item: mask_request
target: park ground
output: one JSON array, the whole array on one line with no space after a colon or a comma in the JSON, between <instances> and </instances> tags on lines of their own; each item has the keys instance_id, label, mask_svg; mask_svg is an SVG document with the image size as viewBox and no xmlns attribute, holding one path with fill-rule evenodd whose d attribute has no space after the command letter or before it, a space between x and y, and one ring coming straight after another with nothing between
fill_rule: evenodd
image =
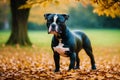
<instances>
[{"instance_id":1,"label":"park ground","mask_svg":"<svg viewBox=\"0 0 120 80\"><path fill-rule=\"evenodd\" d=\"M8 39L10 35L10 31L0 31L0 80L103 80L101 79L108 80L120 80L120 30L100 29L94 29L92 30L81 30L84 32L88 35L91 41L95 58L96 62L97 69L95 70L91 70L90 60L89 58L84 51L84 50L81 51L79 55L80 59L80 69L76 70L67 71L69 63L69 58L61 57L60 64L61 65L60 68L61 71L56 73L53 72L54 68L53 54L50 48L51 39L52 35L48 35L47 32L48 31L30 31L28 32L30 39L33 44L32 47L26 46L28 47L19 46L19 44L18 44L14 46L6 46L5 43Z\"/></svg>"}]
</instances>

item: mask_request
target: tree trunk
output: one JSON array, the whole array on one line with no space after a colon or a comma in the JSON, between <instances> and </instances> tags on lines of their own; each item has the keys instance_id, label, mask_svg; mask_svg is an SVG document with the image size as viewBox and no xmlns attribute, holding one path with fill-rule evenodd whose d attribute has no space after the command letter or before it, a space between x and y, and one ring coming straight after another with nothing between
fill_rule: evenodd
<instances>
[{"instance_id":1,"label":"tree trunk","mask_svg":"<svg viewBox=\"0 0 120 80\"><path fill-rule=\"evenodd\" d=\"M27 45L31 45L31 43L28 37L27 30L27 23L30 9L18 9L21 5L25 4L26 0L9 0L11 1L10 4L11 2L10 8L11 6L12 20L12 31L9 39L6 44L11 45L19 44L20 45L24 45L22 46Z\"/></svg>"}]
</instances>

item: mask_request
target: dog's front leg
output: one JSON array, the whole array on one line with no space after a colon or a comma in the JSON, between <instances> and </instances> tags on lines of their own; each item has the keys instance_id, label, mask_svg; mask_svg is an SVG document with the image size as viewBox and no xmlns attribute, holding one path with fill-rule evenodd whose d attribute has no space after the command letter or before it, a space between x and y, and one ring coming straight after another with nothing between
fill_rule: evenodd
<instances>
[{"instance_id":1,"label":"dog's front leg","mask_svg":"<svg viewBox=\"0 0 120 80\"><path fill-rule=\"evenodd\" d=\"M70 61L69 70L74 69L76 57L76 53L74 52L75 53L70 53Z\"/></svg>"},{"instance_id":2,"label":"dog's front leg","mask_svg":"<svg viewBox=\"0 0 120 80\"><path fill-rule=\"evenodd\" d=\"M54 52L54 56L55 68L54 72L58 72L60 67L60 55L56 52Z\"/></svg>"}]
</instances>

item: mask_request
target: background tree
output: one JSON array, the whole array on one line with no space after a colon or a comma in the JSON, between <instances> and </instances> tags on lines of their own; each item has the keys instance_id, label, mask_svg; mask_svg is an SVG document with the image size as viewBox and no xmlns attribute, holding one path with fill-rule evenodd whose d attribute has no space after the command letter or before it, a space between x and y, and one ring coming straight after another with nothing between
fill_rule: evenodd
<instances>
[{"instance_id":1,"label":"background tree","mask_svg":"<svg viewBox=\"0 0 120 80\"><path fill-rule=\"evenodd\" d=\"M10 4L12 17L12 29L10 37L6 44L11 44L9 45L13 44L11 45L15 44L26 45L31 45L31 43L28 37L27 30L27 23L30 9L29 8L25 9L18 9L20 6L25 4L26 2L26 0L10 0Z\"/></svg>"},{"instance_id":2,"label":"background tree","mask_svg":"<svg viewBox=\"0 0 120 80\"><path fill-rule=\"evenodd\" d=\"M69 4L71 4L75 6L74 4L78 5L74 2L77 1L75 2L80 2L82 5L86 7L88 5L92 5L94 7L93 12L99 14L97 15L101 15L112 16L110 17L114 18L118 16L120 16L120 0L42 0L43 1L50 2L54 2L61 5L60 3L65 4L66 1L68 3L65 5L69 6ZM27 4L22 7L24 8L29 8L34 5L39 4L41 0L28 0L30 2L28 3ZM47 5L47 3L43 4L46 5Z\"/></svg>"},{"instance_id":3,"label":"background tree","mask_svg":"<svg viewBox=\"0 0 120 80\"><path fill-rule=\"evenodd\" d=\"M110 17L114 18L118 16L120 16L120 0L90 0L91 2L90 1L91 4L94 8L93 12L99 14L97 15L101 15L112 16Z\"/></svg>"}]
</instances>

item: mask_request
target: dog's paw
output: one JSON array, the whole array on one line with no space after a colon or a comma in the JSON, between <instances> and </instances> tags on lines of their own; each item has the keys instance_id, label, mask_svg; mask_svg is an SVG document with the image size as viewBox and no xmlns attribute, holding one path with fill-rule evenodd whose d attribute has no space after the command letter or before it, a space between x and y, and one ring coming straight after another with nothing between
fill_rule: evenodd
<instances>
[{"instance_id":1,"label":"dog's paw","mask_svg":"<svg viewBox=\"0 0 120 80\"><path fill-rule=\"evenodd\" d=\"M80 69L80 67L79 66L75 66L74 69Z\"/></svg>"},{"instance_id":2,"label":"dog's paw","mask_svg":"<svg viewBox=\"0 0 120 80\"><path fill-rule=\"evenodd\" d=\"M93 65L92 68L92 70L96 70L96 65Z\"/></svg>"},{"instance_id":3,"label":"dog's paw","mask_svg":"<svg viewBox=\"0 0 120 80\"><path fill-rule=\"evenodd\" d=\"M59 70L55 69L54 72L59 72Z\"/></svg>"}]
</instances>

